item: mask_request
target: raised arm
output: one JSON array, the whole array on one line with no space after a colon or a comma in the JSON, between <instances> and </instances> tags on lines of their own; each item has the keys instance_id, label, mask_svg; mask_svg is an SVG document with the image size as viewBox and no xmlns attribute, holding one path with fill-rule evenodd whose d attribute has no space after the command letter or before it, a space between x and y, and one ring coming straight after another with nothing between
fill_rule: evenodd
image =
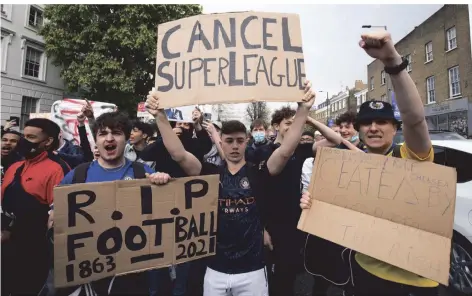
<instances>
[{"instance_id":1,"label":"raised arm","mask_svg":"<svg viewBox=\"0 0 472 296\"><path fill-rule=\"evenodd\" d=\"M205 121L201 124L212 138L217 150L219 155L222 160L225 160L225 155L222 148L221 143L221 138L219 133L211 122Z\"/></svg>"},{"instance_id":2,"label":"raised arm","mask_svg":"<svg viewBox=\"0 0 472 296\"><path fill-rule=\"evenodd\" d=\"M199 160L193 155L187 151L185 149L182 143L171 127L166 115L164 109L160 108L159 105L158 93L155 91L151 91L147 97L146 103L148 112L154 116L164 144L172 159L177 162L182 169L190 176L196 176L200 174L201 168L202 166Z\"/></svg>"},{"instance_id":3,"label":"raised arm","mask_svg":"<svg viewBox=\"0 0 472 296\"><path fill-rule=\"evenodd\" d=\"M300 141L301 135L308 116L309 111L314 102L315 94L311 87L311 83L307 81L305 84L305 94L303 100L299 105L292 124L280 147L275 150L267 161L267 167L270 174L275 175L279 174L292 156Z\"/></svg>"},{"instance_id":4,"label":"raised arm","mask_svg":"<svg viewBox=\"0 0 472 296\"><path fill-rule=\"evenodd\" d=\"M401 116L403 123L403 133L406 145L411 151L421 158L425 158L429 155L431 148L431 144L422 101L414 82L405 69L396 74L391 74L390 78L395 92L396 100ZM384 30L362 35L359 44L371 57L381 60L386 67L394 67L399 66L402 62L402 58L396 50L390 34Z\"/></svg>"},{"instance_id":5,"label":"raised arm","mask_svg":"<svg viewBox=\"0 0 472 296\"><path fill-rule=\"evenodd\" d=\"M316 151L317 147L335 147L340 144L341 144L343 139L342 139L341 135L340 135L330 128L322 123L308 116L307 123L311 125L323 135L326 138L320 141L315 141L314 145L313 146L313 151Z\"/></svg>"}]
</instances>

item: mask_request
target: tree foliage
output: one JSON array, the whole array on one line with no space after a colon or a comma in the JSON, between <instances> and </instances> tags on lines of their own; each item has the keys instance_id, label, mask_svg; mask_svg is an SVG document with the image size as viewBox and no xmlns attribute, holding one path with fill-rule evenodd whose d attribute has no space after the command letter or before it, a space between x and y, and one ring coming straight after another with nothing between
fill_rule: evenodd
<instances>
[{"instance_id":1,"label":"tree foliage","mask_svg":"<svg viewBox=\"0 0 472 296\"><path fill-rule=\"evenodd\" d=\"M246 109L246 115L250 122L252 122L257 119L261 119L265 122L269 122L269 119L270 111L268 107L266 102L255 102L253 103L249 103Z\"/></svg>"},{"instance_id":2,"label":"tree foliage","mask_svg":"<svg viewBox=\"0 0 472 296\"><path fill-rule=\"evenodd\" d=\"M41 31L46 43L46 52L56 66L62 67L61 76L64 80L69 91L74 92L80 91L90 99L115 103L122 109L136 111L136 103L144 98L154 85L154 75L156 66L157 28L159 24L186 17L201 14L203 8L199 5L164 5L47 5L45 9L45 16L48 20Z\"/></svg>"}]
</instances>

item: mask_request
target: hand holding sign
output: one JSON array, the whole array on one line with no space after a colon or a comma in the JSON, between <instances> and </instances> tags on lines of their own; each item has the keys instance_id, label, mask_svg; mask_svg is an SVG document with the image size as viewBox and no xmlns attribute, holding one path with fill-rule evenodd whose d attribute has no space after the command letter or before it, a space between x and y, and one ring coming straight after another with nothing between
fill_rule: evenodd
<instances>
[{"instance_id":1,"label":"hand holding sign","mask_svg":"<svg viewBox=\"0 0 472 296\"><path fill-rule=\"evenodd\" d=\"M151 115L156 116L160 113L158 112L163 112L162 108L159 108L159 100L158 93L153 89L154 90L150 91L148 96L147 97L146 103L145 105L147 110Z\"/></svg>"},{"instance_id":2,"label":"hand holding sign","mask_svg":"<svg viewBox=\"0 0 472 296\"><path fill-rule=\"evenodd\" d=\"M171 179L170 175L169 175L165 173L155 173L151 174L146 174L146 175L151 182L152 183L158 185L163 185L168 183Z\"/></svg>"},{"instance_id":3,"label":"hand holding sign","mask_svg":"<svg viewBox=\"0 0 472 296\"><path fill-rule=\"evenodd\" d=\"M85 98L86 103L82 109L81 111L86 117L90 119L90 118L94 118L93 108L90 102L86 99Z\"/></svg>"},{"instance_id":4,"label":"hand holding sign","mask_svg":"<svg viewBox=\"0 0 472 296\"><path fill-rule=\"evenodd\" d=\"M310 81L306 81L304 84L305 86L305 90L304 88L305 94L303 98L303 101L299 103L299 107L300 106L309 110L310 110L314 103L315 99L315 92L312 88L312 85Z\"/></svg>"},{"instance_id":5,"label":"hand holding sign","mask_svg":"<svg viewBox=\"0 0 472 296\"><path fill-rule=\"evenodd\" d=\"M308 191L304 193L303 194L300 200L300 206L302 210L306 209L310 209L312 204L310 191L309 193Z\"/></svg>"}]
</instances>

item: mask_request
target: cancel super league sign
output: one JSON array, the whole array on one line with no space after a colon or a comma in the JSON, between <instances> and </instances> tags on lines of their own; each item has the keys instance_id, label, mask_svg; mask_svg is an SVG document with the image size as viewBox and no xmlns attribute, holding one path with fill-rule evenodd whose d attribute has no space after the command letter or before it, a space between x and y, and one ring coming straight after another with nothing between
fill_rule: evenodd
<instances>
[{"instance_id":1,"label":"cancel super league sign","mask_svg":"<svg viewBox=\"0 0 472 296\"><path fill-rule=\"evenodd\" d=\"M159 25L158 32L156 79L156 88L160 93L160 104L165 108L198 104L237 103L260 101L302 101L305 76L299 15L291 14L248 12L220 14L201 15L178 20Z\"/></svg>"},{"instance_id":2,"label":"cancel super league sign","mask_svg":"<svg viewBox=\"0 0 472 296\"><path fill-rule=\"evenodd\" d=\"M115 275L137 271L164 267L197 259L215 254L216 240L217 207L219 176L203 176L199 177L177 179L164 186L151 185L148 180L138 180L80 184L54 188L55 201L54 266L56 287L72 286Z\"/></svg>"}]
</instances>

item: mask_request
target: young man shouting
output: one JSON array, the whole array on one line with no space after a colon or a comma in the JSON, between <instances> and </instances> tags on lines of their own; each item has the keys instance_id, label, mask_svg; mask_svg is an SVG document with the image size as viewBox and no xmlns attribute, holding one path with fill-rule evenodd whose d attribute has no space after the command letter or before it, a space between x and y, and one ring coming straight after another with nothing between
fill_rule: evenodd
<instances>
[{"instance_id":1,"label":"young man shouting","mask_svg":"<svg viewBox=\"0 0 472 296\"><path fill-rule=\"evenodd\" d=\"M60 185L65 185L77 183L103 182L121 180L130 180L138 178L149 178L151 182L160 185L168 182L171 176L161 173L155 173L149 166L139 163L133 162L125 158L124 153L126 143L129 138L132 126L129 120L124 114L116 112L106 113L98 117L93 127L93 133L100 156L96 161L80 165L66 175ZM139 293L136 286L133 283L137 275L126 275L124 276L107 278L75 287L58 289L55 295L114 295L129 292ZM50 215L49 227L53 226L54 211L52 210Z\"/></svg>"},{"instance_id":2,"label":"young man shouting","mask_svg":"<svg viewBox=\"0 0 472 296\"><path fill-rule=\"evenodd\" d=\"M218 205L218 232L216 250L216 255L209 258L209 264L205 274L204 287L204 296L233 296L246 295L263 296L268 295L268 285L263 253L264 241L264 221L261 217L260 206L256 198L261 190L256 185L259 171L257 165L246 162L245 155L248 139L246 128L243 123L236 121L228 121L223 124L221 131L221 146L225 156L225 162L218 167L205 163L201 174L220 174L220 187ZM308 112L314 101L314 93L310 86L307 82L305 90L306 93L301 104L303 115L301 126L305 123ZM152 109L159 109L158 92L153 92L151 96L148 96L147 105ZM292 138L298 143L301 135ZM272 164L272 158L268 159Z\"/></svg>"},{"instance_id":3,"label":"young man shouting","mask_svg":"<svg viewBox=\"0 0 472 296\"><path fill-rule=\"evenodd\" d=\"M393 142L399 122L395 119L392 106L388 103L380 101L369 101L362 104L355 123L355 128L359 131L360 137L366 148L366 153L370 153L422 161L433 161L434 155L425 118L423 104L414 82L406 70L409 61L400 56L396 50L388 32L382 31L363 35L359 44L369 56L381 60L384 64L386 73L390 74L398 105L403 123L403 132L405 139L405 143L398 147ZM352 272L351 287L355 296L372 295L396 295L400 296L417 295L437 295L438 283L397 267L357 252L351 259L352 266L345 266L352 269L348 273ZM310 208L312 198L307 191L302 197L300 206L304 209ZM336 255L332 258L341 258Z\"/></svg>"}]
</instances>

